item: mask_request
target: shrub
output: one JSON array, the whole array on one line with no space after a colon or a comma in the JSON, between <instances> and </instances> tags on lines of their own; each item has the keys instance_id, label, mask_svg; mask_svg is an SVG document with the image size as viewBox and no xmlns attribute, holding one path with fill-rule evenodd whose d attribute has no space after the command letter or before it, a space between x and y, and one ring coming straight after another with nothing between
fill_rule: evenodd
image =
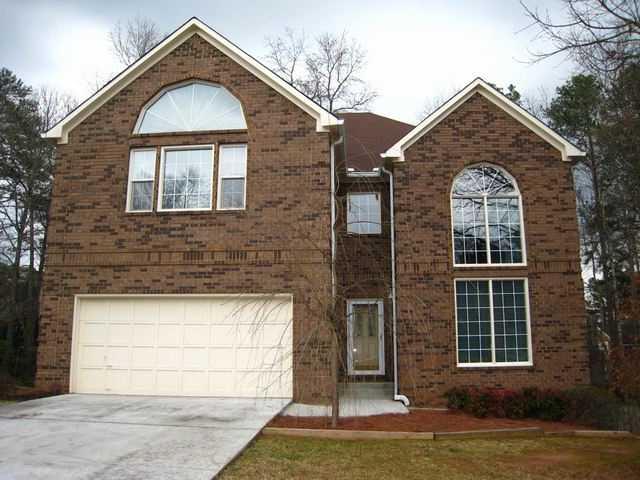
<instances>
[{"instance_id":1,"label":"shrub","mask_svg":"<svg viewBox=\"0 0 640 480\"><path fill-rule=\"evenodd\" d=\"M536 388L529 388L518 391L505 389L483 389L458 387L447 392L448 406L453 409L461 410L479 417L493 416L517 419L524 418L539 418L545 420L560 420L568 413L569 401L564 393L552 390L540 390Z\"/></svg>"},{"instance_id":2,"label":"shrub","mask_svg":"<svg viewBox=\"0 0 640 480\"><path fill-rule=\"evenodd\" d=\"M455 410L466 410L470 398L469 394L468 389L460 387L455 387L445 392L445 397L447 400L447 404L448 408Z\"/></svg>"}]
</instances>

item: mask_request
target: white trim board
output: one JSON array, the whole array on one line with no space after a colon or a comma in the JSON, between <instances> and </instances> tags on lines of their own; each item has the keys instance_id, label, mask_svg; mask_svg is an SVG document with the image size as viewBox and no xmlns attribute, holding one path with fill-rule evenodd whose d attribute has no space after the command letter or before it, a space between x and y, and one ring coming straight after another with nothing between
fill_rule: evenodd
<instances>
[{"instance_id":1,"label":"white trim board","mask_svg":"<svg viewBox=\"0 0 640 480\"><path fill-rule=\"evenodd\" d=\"M328 131L330 127L342 125L342 121L281 78L275 73L243 50L207 25L196 17L192 17L147 53L111 80L107 84L86 100L62 120L43 135L44 137L57 139L60 144L67 144L69 132L147 70L157 63L179 45L195 34L200 36L220 51L316 119L316 130L320 132Z\"/></svg>"},{"instance_id":2,"label":"white trim board","mask_svg":"<svg viewBox=\"0 0 640 480\"><path fill-rule=\"evenodd\" d=\"M556 148L561 152L563 161L570 161L571 157L580 157L586 154L526 110L508 98L482 79L478 77L428 116L413 129L381 155L384 158L391 158L397 161L404 161L404 152L425 134L437 125L476 93L478 93L510 115Z\"/></svg>"}]
</instances>

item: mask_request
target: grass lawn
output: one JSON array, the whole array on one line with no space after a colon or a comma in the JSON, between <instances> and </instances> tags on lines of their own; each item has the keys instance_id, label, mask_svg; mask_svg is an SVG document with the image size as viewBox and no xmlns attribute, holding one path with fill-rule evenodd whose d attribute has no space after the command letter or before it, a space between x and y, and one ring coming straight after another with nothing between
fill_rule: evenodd
<instances>
[{"instance_id":1,"label":"grass lawn","mask_svg":"<svg viewBox=\"0 0 640 480\"><path fill-rule=\"evenodd\" d=\"M545 437L526 439L436 441L381 440L377 441L343 441L272 436L262 436L225 470L221 478L225 480L253 478L258 479L296 479L300 478L327 479L356 479L363 478L452 480L469 479L485 479L489 480L510 479L530 480L541 479L606 479L611 480L640 478L640 441L632 439L606 439L563 437Z\"/></svg>"}]
</instances>

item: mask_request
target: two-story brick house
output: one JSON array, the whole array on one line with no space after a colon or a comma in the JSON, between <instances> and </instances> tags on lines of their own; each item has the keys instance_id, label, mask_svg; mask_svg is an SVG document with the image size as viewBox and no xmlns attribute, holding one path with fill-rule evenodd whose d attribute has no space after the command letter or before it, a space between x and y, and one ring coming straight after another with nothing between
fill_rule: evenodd
<instances>
[{"instance_id":1,"label":"two-story brick house","mask_svg":"<svg viewBox=\"0 0 640 480\"><path fill-rule=\"evenodd\" d=\"M41 312L37 382L43 386L84 393L290 397L303 402L328 402L334 382L331 307L342 313L338 343L342 378L393 382L395 399L422 405L440 403L443 392L454 385L563 387L587 382L586 351L575 204L570 160L582 152L478 78L416 127L368 113L330 114L236 46L194 17L105 86L46 134L58 143Z\"/></svg>"}]
</instances>

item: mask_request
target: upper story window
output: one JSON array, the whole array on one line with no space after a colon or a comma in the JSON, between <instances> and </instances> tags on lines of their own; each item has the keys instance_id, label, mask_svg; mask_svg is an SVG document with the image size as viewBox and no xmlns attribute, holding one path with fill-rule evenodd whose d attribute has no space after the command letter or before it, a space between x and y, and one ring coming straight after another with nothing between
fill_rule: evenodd
<instances>
[{"instance_id":1,"label":"upper story window","mask_svg":"<svg viewBox=\"0 0 640 480\"><path fill-rule=\"evenodd\" d=\"M237 145L221 145L219 151L218 195L217 206L218 210L225 210L244 209L246 201L246 173L247 147L243 144Z\"/></svg>"},{"instance_id":2,"label":"upper story window","mask_svg":"<svg viewBox=\"0 0 640 480\"><path fill-rule=\"evenodd\" d=\"M498 264L503 265L524 265L525 259L521 206L521 196L515 180L501 168L490 165L477 165L465 169L454 180L452 190L452 212L454 255L454 264L461 266Z\"/></svg>"},{"instance_id":3,"label":"upper story window","mask_svg":"<svg viewBox=\"0 0 640 480\"><path fill-rule=\"evenodd\" d=\"M131 151L130 156L127 205L127 211L136 212L147 212L152 210L153 194L155 174L156 153L155 149L139 149Z\"/></svg>"},{"instance_id":4,"label":"upper story window","mask_svg":"<svg viewBox=\"0 0 640 480\"><path fill-rule=\"evenodd\" d=\"M191 82L166 89L159 94L142 110L135 128L135 133L155 133L246 129L247 127L240 102L228 91L223 86L200 82Z\"/></svg>"},{"instance_id":5,"label":"upper story window","mask_svg":"<svg viewBox=\"0 0 640 480\"><path fill-rule=\"evenodd\" d=\"M213 146L198 146L196 147L166 147L162 149L163 154L160 175L160 186L158 198L158 210L198 210L211 209L212 201L213 155Z\"/></svg>"},{"instance_id":6,"label":"upper story window","mask_svg":"<svg viewBox=\"0 0 640 480\"><path fill-rule=\"evenodd\" d=\"M357 234L381 234L381 215L380 194L376 192L368 192L366 193L349 193L347 197L347 232Z\"/></svg>"}]
</instances>

